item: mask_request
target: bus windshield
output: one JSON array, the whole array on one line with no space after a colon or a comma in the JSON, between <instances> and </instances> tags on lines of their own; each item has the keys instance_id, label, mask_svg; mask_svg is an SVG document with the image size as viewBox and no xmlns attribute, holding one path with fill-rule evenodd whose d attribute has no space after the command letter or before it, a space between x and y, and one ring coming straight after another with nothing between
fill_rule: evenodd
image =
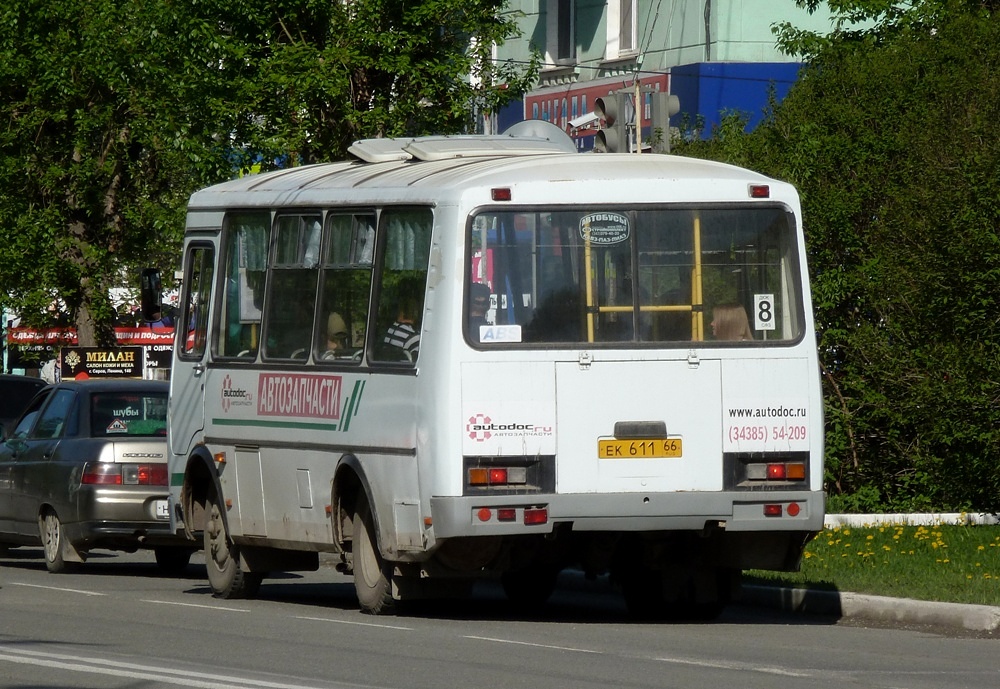
<instances>
[{"instance_id":1,"label":"bus windshield","mask_svg":"<svg viewBox=\"0 0 1000 689\"><path fill-rule=\"evenodd\" d=\"M751 206L730 207L590 208L480 212L470 220L470 301L469 340L484 346L518 344L683 343L713 341L739 344L795 342L803 332L802 294L793 216L783 206ZM489 295L485 315L476 314L475 298Z\"/></svg>"}]
</instances>

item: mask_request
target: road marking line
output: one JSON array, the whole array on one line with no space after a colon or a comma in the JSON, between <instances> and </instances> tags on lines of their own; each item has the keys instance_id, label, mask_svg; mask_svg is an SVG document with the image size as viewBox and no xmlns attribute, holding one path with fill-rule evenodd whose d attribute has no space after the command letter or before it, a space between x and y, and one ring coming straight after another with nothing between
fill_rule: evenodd
<instances>
[{"instance_id":1,"label":"road marking line","mask_svg":"<svg viewBox=\"0 0 1000 689\"><path fill-rule=\"evenodd\" d=\"M157 604L169 605L199 608L232 612L250 612L250 609L244 609L213 605L209 605L160 600L148 599L142 599L141 602Z\"/></svg>"},{"instance_id":2,"label":"road marking line","mask_svg":"<svg viewBox=\"0 0 1000 689\"><path fill-rule=\"evenodd\" d=\"M58 591L76 593L92 596L105 596L109 594L104 593L66 588L16 582L10 582L10 585L35 588Z\"/></svg>"},{"instance_id":3,"label":"road marking line","mask_svg":"<svg viewBox=\"0 0 1000 689\"><path fill-rule=\"evenodd\" d=\"M806 671L797 671L782 667L756 666L750 663L713 661L679 658L659 657L653 659L662 662L687 665L717 669L741 671L749 671L793 677L812 677L813 673Z\"/></svg>"},{"instance_id":4,"label":"road marking line","mask_svg":"<svg viewBox=\"0 0 1000 689\"><path fill-rule=\"evenodd\" d=\"M415 628L383 624L361 622L304 616L293 616L294 619L327 622L338 624L372 627L408 631L415 631Z\"/></svg>"},{"instance_id":5,"label":"road marking line","mask_svg":"<svg viewBox=\"0 0 1000 689\"><path fill-rule=\"evenodd\" d=\"M489 637L473 636L465 636L464 638L475 640L479 640L510 644L528 646L555 650L570 651L595 654L602 654L603 651L588 649L569 647L541 644L536 643Z\"/></svg>"},{"instance_id":6,"label":"road marking line","mask_svg":"<svg viewBox=\"0 0 1000 689\"><path fill-rule=\"evenodd\" d=\"M18 648L12 648L0 645L0 660L6 660L10 662L107 675L122 676L201 689L246 689L250 687L258 687L262 689L314 689L311 686L245 678L238 678L231 676L113 661L104 659L34 651Z\"/></svg>"}]
</instances>

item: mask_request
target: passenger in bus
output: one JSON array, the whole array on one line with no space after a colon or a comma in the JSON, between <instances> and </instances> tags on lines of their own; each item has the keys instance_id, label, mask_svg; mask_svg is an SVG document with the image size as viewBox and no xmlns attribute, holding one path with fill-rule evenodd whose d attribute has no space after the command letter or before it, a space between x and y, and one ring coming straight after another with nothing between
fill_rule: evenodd
<instances>
[{"instance_id":1,"label":"passenger in bus","mask_svg":"<svg viewBox=\"0 0 1000 689\"><path fill-rule=\"evenodd\" d=\"M345 321L339 313L333 312L328 317L326 333L326 344L325 351L322 357L325 361L344 355L349 343L348 331Z\"/></svg>"},{"instance_id":2,"label":"passenger in bus","mask_svg":"<svg viewBox=\"0 0 1000 689\"><path fill-rule=\"evenodd\" d=\"M384 344L400 349L402 354L400 358L412 361L416 359L419 348L419 333L416 326L417 303L415 298L409 297L401 300L396 319L388 329L383 340Z\"/></svg>"},{"instance_id":3,"label":"passenger in bus","mask_svg":"<svg viewBox=\"0 0 1000 689\"><path fill-rule=\"evenodd\" d=\"M490 304L490 288L484 283L473 283L470 288L469 312L468 317L470 338L475 342L480 342L480 326L489 325L487 318L487 314Z\"/></svg>"},{"instance_id":4,"label":"passenger in bus","mask_svg":"<svg viewBox=\"0 0 1000 689\"><path fill-rule=\"evenodd\" d=\"M716 340L741 341L749 341L754 339L745 309L740 304L720 304L713 309L713 317L711 324L713 335Z\"/></svg>"}]
</instances>

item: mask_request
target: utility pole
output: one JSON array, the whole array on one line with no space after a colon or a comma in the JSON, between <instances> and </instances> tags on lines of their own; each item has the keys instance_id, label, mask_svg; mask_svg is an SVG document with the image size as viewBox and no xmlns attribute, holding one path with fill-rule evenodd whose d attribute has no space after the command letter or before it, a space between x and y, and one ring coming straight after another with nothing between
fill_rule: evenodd
<instances>
[{"instance_id":1,"label":"utility pole","mask_svg":"<svg viewBox=\"0 0 1000 689\"><path fill-rule=\"evenodd\" d=\"M634 119L635 123L634 129L635 135L635 147L634 152L641 155L641 137L643 110L641 98L641 88L639 78L634 78L634 109L635 115Z\"/></svg>"}]
</instances>

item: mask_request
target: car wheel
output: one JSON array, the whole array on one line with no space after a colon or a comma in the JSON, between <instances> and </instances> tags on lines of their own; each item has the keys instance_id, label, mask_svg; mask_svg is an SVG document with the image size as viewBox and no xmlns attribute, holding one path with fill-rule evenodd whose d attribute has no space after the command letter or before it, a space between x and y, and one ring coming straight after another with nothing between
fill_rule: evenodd
<instances>
[{"instance_id":1,"label":"car wheel","mask_svg":"<svg viewBox=\"0 0 1000 689\"><path fill-rule=\"evenodd\" d=\"M61 522L55 512L50 510L44 516L39 519L40 536L43 544L46 567L51 573L61 573L67 571L68 565L64 558L65 538Z\"/></svg>"},{"instance_id":2,"label":"car wheel","mask_svg":"<svg viewBox=\"0 0 1000 689\"><path fill-rule=\"evenodd\" d=\"M225 599L252 598L257 594L263 577L260 573L248 572L243 570L240 564L238 547L230 541L218 495L212 494L206 510L206 519L204 527L204 548L208 580L213 593L216 597Z\"/></svg>"},{"instance_id":3,"label":"car wheel","mask_svg":"<svg viewBox=\"0 0 1000 689\"><path fill-rule=\"evenodd\" d=\"M189 548L173 547L156 547L154 550L155 561L160 570L166 573L175 574L182 572L187 568L191 558L192 552Z\"/></svg>"},{"instance_id":4,"label":"car wheel","mask_svg":"<svg viewBox=\"0 0 1000 689\"><path fill-rule=\"evenodd\" d=\"M354 515L352 552L353 556L353 577L357 595L362 612L375 615L391 612L394 606L391 587L391 570L384 561L378 549L373 519L367 500L362 496L358 500Z\"/></svg>"}]
</instances>

